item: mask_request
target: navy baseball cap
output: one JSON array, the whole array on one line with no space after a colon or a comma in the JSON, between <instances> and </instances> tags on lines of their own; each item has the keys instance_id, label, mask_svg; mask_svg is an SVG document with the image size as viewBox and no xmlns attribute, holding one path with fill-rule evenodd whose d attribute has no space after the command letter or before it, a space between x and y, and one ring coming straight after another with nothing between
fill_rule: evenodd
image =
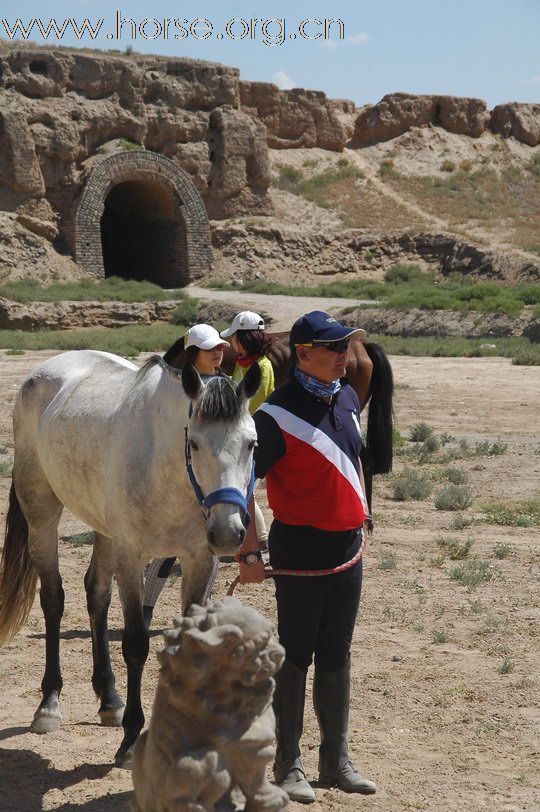
<instances>
[{"instance_id":1,"label":"navy baseball cap","mask_svg":"<svg viewBox=\"0 0 540 812\"><path fill-rule=\"evenodd\" d=\"M297 319L293 325L290 333L289 342L290 347L301 344L324 343L343 340L354 335L365 338L366 332L361 328L353 328L344 326L333 317L322 311L313 311Z\"/></svg>"}]
</instances>

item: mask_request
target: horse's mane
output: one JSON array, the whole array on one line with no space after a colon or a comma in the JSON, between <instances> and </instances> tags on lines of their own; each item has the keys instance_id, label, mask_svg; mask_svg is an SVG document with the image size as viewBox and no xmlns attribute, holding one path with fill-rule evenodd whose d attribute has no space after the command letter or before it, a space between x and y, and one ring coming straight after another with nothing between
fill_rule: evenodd
<instances>
[{"instance_id":1,"label":"horse's mane","mask_svg":"<svg viewBox=\"0 0 540 812\"><path fill-rule=\"evenodd\" d=\"M196 404L194 412L194 416L203 421L210 422L214 422L222 420L233 420L239 416L241 409L241 400L237 395L236 390L230 379L224 376L217 376L210 379L203 390L202 394Z\"/></svg>"},{"instance_id":2,"label":"horse's mane","mask_svg":"<svg viewBox=\"0 0 540 812\"><path fill-rule=\"evenodd\" d=\"M235 386L229 378L223 375L217 375L208 381L194 407L194 416L201 421L210 422L233 420L239 416L241 411L241 400L237 395ZM138 371L136 377L136 383L141 382L152 367L159 366L167 374L180 383L182 378L182 371L170 366L160 355L154 355L148 359Z\"/></svg>"}]
</instances>

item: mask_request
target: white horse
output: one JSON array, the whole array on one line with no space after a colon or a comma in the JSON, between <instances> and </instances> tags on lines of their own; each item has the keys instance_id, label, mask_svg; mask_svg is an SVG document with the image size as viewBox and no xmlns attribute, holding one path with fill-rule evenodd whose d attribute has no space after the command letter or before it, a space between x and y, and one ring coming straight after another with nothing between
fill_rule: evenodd
<instances>
[{"instance_id":1,"label":"white horse","mask_svg":"<svg viewBox=\"0 0 540 812\"><path fill-rule=\"evenodd\" d=\"M42 687L43 698L35 714L31 729L38 734L58 729L61 719L59 699L62 683L59 654L59 632L65 598L58 566L57 527L64 506L95 530L93 553L85 582L93 645L93 686L100 703L101 724L124 727L124 737L115 759L121 764L145 723L140 700L141 677L149 646L142 611L143 568L150 558L178 556L182 567L182 610L206 600L212 588L220 555L236 553L245 536L246 493L249 489L256 432L246 404L261 382L256 363L236 389L227 377L214 377L205 387L191 363L180 374L156 355L140 369L116 355L92 351L65 352L36 367L20 388L14 411L15 458L0 578L0 644L12 638L25 622L34 600L37 576L41 583L40 598L46 625L46 664ZM117 580L124 617L122 648L128 676L126 709L116 691L109 653L107 619L114 574ZM192 454L192 472L206 499L204 516L186 470Z\"/></svg>"}]
</instances>

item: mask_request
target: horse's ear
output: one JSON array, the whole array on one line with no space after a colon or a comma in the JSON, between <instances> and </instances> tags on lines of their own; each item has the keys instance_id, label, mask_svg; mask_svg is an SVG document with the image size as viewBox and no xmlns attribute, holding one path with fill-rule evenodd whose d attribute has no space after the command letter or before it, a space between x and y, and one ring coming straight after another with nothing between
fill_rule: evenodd
<instances>
[{"instance_id":1,"label":"horse's ear","mask_svg":"<svg viewBox=\"0 0 540 812\"><path fill-rule=\"evenodd\" d=\"M197 370L191 362L187 362L182 371L182 383L185 393L192 401L199 397L203 389L204 385Z\"/></svg>"},{"instance_id":2,"label":"horse's ear","mask_svg":"<svg viewBox=\"0 0 540 812\"><path fill-rule=\"evenodd\" d=\"M241 381L237 386L236 392L238 397L241 399L249 399L253 397L258 390L261 384L261 371L258 363L254 362L249 368L247 372Z\"/></svg>"}]
</instances>

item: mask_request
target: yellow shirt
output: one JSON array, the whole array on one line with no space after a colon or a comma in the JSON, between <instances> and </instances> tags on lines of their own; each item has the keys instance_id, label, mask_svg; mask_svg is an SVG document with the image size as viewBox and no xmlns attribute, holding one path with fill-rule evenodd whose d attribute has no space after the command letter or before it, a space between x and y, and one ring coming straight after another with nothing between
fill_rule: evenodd
<instances>
[{"instance_id":1,"label":"yellow shirt","mask_svg":"<svg viewBox=\"0 0 540 812\"><path fill-rule=\"evenodd\" d=\"M262 356L257 360L261 373L261 383L259 388L250 401L249 408L250 413L253 414L259 406L273 391L275 387L274 373L272 365L268 358ZM236 363L232 376L233 381L240 382L249 368L250 367L243 367Z\"/></svg>"}]
</instances>

